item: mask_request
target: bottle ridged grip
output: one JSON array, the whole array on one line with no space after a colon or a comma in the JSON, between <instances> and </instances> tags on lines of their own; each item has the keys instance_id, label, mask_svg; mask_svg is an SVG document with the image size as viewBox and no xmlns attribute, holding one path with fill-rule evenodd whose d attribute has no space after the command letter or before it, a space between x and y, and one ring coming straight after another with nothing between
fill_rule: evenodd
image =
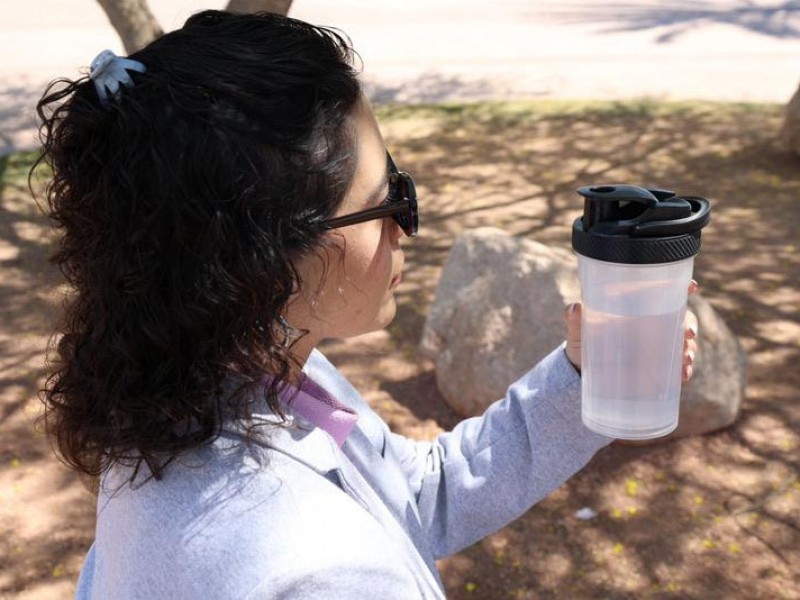
<instances>
[{"instance_id":1,"label":"bottle ridged grip","mask_svg":"<svg viewBox=\"0 0 800 600\"><path fill-rule=\"evenodd\" d=\"M693 257L699 252L701 245L700 231L689 234L666 238L636 238L608 236L598 236L585 233L582 229L581 219L577 219L573 228L572 244L575 251L584 256L602 261L625 264L658 264L678 261Z\"/></svg>"}]
</instances>

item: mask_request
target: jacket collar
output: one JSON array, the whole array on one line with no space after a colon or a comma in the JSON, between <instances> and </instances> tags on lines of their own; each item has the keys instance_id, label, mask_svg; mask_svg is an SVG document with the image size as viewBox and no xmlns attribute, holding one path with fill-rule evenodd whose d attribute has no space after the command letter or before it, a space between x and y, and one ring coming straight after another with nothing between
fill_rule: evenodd
<instances>
[{"instance_id":1,"label":"jacket collar","mask_svg":"<svg viewBox=\"0 0 800 600\"><path fill-rule=\"evenodd\" d=\"M299 388L286 386L280 391L280 399L289 410L300 417L308 423L325 431L333 438L340 448L358 420L358 415L354 410L341 403L304 372L302 382Z\"/></svg>"}]
</instances>

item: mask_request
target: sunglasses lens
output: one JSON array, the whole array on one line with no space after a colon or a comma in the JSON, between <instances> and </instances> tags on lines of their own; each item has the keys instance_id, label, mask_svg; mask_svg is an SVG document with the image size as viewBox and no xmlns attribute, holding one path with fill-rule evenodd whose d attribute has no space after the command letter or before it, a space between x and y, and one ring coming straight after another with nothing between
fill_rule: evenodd
<instances>
[{"instance_id":1,"label":"sunglasses lens","mask_svg":"<svg viewBox=\"0 0 800 600\"><path fill-rule=\"evenodd\" d=\"M412 237L416 236L418 227L418 218L416 193L412 178L407 174L403 173L398 175L398 189L399 197L405 200L402 213L398 215L397 221L407 236Z\"/></svg>"},{"instance_id":2,"label":"sunglasses lens","mask_svg":"<svg viewBox=\"0 0 800 600\"><path fill-rule=\"evenodd\" d=\"M412 222L410 212L410 208L407 203L403 208L401 212L396 213L392 216L396 223L400 226L404 233L408 236L412 236Z\"/></svg>"},{"instance_id":3,"label":"sunglasses lens","mask_svg":"<svg viewBox=\"0 0 800 600\"><path fill-rule=\"evenodd\" d=\"M402 204L398 211L391 216L407 236L412 237L416 235L417 228L416 205L416 195L410 177L406 173L392 172L389 176L390 193L389 196L392 202L397 202Z\"/></svg>"}]
</instances>

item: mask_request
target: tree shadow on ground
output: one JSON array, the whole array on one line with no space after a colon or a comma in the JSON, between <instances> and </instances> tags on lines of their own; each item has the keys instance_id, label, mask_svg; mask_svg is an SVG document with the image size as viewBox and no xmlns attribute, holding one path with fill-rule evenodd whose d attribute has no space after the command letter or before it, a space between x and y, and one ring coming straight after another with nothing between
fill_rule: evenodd
<instances>
[{"instance_id":1,"label":"tree shadow on ground","mask_svg":"<svg viewBox=\"0 0 800 600\"><path fill-rule=\"evenodd\" d=\"M383 83L365 81L365 91L371 102L376 104L399 103L435 103L461 101L465 99L484 100L512 95L512 87L495 80L481 79L469 79L456 75L448 75L434 71L430 71L410 79L404 80L400 79L400 83L390 85Z\"/></svg>"},{"instance_id":2,"label":"tree shadow on ground","mask_svg":"<svg viewBox=\"0 0 800 600\"><path fill-rule=\"evenodd\" d=\"M795 39L800 37L800 2L794 0L767 5L759 5L747 0L740 0L721 7L718 2L701 1L683 2L661 2L656 6L644 6L640 3L628 3L604 4L588 9L584 5L567 10L568 4L557 11L546 13L547 17L563 22L582 23L606 23L603 33L614 34L647 30L658 30L657 43L669 43L690 32L710 25L729 25L762 35L780 39Z\"/></svg>"},{"instance_id":3,"label":"tree shadow on ground","mask_svg":"<svg viewBox=\"0 0 800 600\"><path fill-rule=\"evenodd\" d=\"M509 527L441 564L451 598L652 597L715 598L732 597L762 598L799 594L800 537L798 468L800 464L800 405L796 397L800 376L794 367L800 359L800 296L796 279L800 264L796 246L800 233L798 161L774 142L782 110L743 106L702 105L604 104L569 113L549 114L546 103L523 108L519 105L450 107L414 116L397 107L384 109L386 134L399 164L418 179L422 220L420 238L405 244L407 263L404 284L398 295L398 317L390 327L391 343L413 357L449 246L461 230L484 225L499 226L515 234L569 248L570 224L583 206L574 189L582 185L626 182L664 187L712 198L714 211L695 270L704 293L746 347L750 357L748 396L738 423L724 432L645 447L613 445L600 453L585 470ZM459 418L442 406L431 364L416 359L420 369L404 379L383 375L377 407L394 428L415 433L414 421L433 421L447 431ZM587 505L599 513L591 522L577 519L574 512ZM408 413L386 403L386 396L399 402Z\"/></svg>"},{"instance_id":4,"label":"tree shadow on ground","mask_svg":"<svg viewBox=\"0 0 800 600\"><path fill-rule=\"evenodd\" d=\"M40 90L21 86L14 86L0 90L0 156L4 156L16 151L29 149L36 146L36 140L33 131L35 131L35 106L44 87Z\"/></svg>"},{"instance_id":5,"label":"tree shadow on ground","mask_svg":"<svg viewBox=\"0 0 800 600\"><path fill-rule=\"evenodd\" d=\"M31 199L26 182L33 154L0 156L0 265L3 275L0 285L0 312L3 316L0 331L0 489L4 501L0 503L0 596L7 597L43 586L64 585L71 587L81 560L92 537L94 522L94 502L75 475L56 462L49 443L36 423L41 410L37 395L45 376L45 351L57 312L59 275L47 260L53 244L53 236L48 223Z\"/></svg>"},{"instance_id":6,"label":"tree shadow on ground","mask_svg":"<svg viewBox=\"0 0 800 600\"><path fill-rule=\"evenodd\" d=\"M782 116L780 108L705 104L683 105L542 102L382 108L377 113L399 166L414 175L420 191L421 236L405 244L407 266L398 296L398 315L389 332L329 345L325 351L396 431L424 439L451 427L459 420L437 393L432 365L418 356L417 347L447 253L458 233L487 224L568 249L571 222L582 210L575 188L592 183L628 182L665 187L712 198L715 211L695 267L704 293L750 352L749 392L739 421L727 431L645 447L614 445L599 453L586 469L508 527L440 564L450 598L467 598L780 598L800 595L798 517L800 513L800 409L796 395L800 385L800 294L798 290L800 222L798 162L773 142ZM0 205L0 300L4 317L0 331L0 489L9 501L0 505L0 596L75 578L93 529L93 502L76 477L56 466L45 439L33 429L32 399L44 373L41 359L59 300L54 290L59 279L44 260L52 243L23 186L3 189ZM29 528L30 521L55 514L58 524ZM599 514L583 522L574 513L586 506ZM6 173L25 166L3 162Z\"/></svg>"}]
</instances>

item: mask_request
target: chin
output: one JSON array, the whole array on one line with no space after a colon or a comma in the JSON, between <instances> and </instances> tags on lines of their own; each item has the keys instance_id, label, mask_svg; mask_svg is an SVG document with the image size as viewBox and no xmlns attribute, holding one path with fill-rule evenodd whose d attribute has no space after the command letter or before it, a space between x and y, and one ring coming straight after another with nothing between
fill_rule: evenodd
<instances>
[{"instance_id":1,"label":"chin","mask_svg":"<svg viewBox=\"0 0 800 600\"><path fill-rule=\"evenodd\" d=\"M362 333L367 333L382 330L389 326L396 316L397 310L397 306L393 297L389 302L382 306L380 310L376 315L372 322Z\"/></svg>"},{"instance_id":2,"label":"chin","mask_svg":"<svg viewBox=\"0 0 800 600\"><path fill-rule=\"evenodd\" d=\"M396 301L392 295L391 300L382 312L383 314L385 311L385 317L381 326L380 329L387 327L394 319L396 315L397 311L397 305Z\"/></svg>"},{"instance_id":3,"label":"chin","mask_svg":"<svg viewBox=\"0 0 800 600\"><path fill-rule=\"evenodd\" d=\"M397 305L393 296L390 296L368 320L363 318L365 315L359 315L361 318L350 319L351 326L344 331L340 330L336 333L332 334L331 337L346 338L354 337L381 330L386 328L395 318L397 311Z\"/></svg>"}]
</instances>

